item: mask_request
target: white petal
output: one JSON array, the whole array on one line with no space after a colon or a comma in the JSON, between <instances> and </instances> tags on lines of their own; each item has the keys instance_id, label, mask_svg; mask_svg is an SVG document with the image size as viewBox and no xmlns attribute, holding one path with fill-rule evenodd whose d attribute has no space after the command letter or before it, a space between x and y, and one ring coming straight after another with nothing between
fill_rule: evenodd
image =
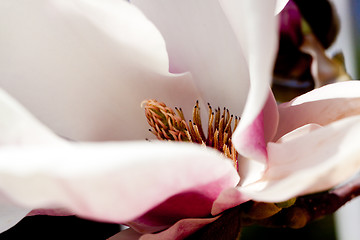
<instances>
[{"instance_id":1,"label":"white petal","mask_svg":"<svg viewBox=\"0 0 360 240\"><path fill-rule=\"evenodd\" d=\"M80 216L103 221L125 222L133 220L172 196L187 191L196 191L197 187L212 183L215 188L202 190L205 195L227 188L234 187L237 183L239 178L231 162L224 158L216 151L204 149L198 145L188 144L136 142L125 143L56 145L47 148L39 147L3 147L0 152L0 175L2 180L0 184L1 200L29 209L44 208L65 208Z\"/></svg>"},{"instance_id":2,"label":"white petal","mask_svg":"<svg viewBox=\"0 0 360 240\"><path fill-rule=\"evenodd\" d=\"M37 117L60 135L77 140L130 139L144 139L147 132L147 125L140 104L145 98L160 98L172 105L179 101L190 107L197 97L188 75L174 77L168 74L168 59L163 38L156 29L143 15L140 11L126 1L110 0L97 0L91 1L79 0L69 1L55 0L51 1L41 0L31 3L24 0L5 0L0 2L0 73L0 85L16 98Z\"/></svg>"},{"instance_id":3,"label":"white petal","mask_svg":"<svg viewBox=\"0 0 360 240\"><path fill-rule=\"evenodd\" d=\"M260 105L253 111L258 113L267 97L267 85L271 80L272 63L275 51L276 27L273 15L274 1L262 1L261 5L252 1L245 1L231 2L212 0L207 1L195 0L178 0L174 1L162 0L155 1L141 0L130 1L138 6L155 24L164 36L170 59L170 71L175 72L181 72L188 71L192 73L197 86L205 102L210 102L213 106L228 107L233 114L240 115L243 111L246 99L249 98L251 106ZM247 95L251 84L251 98ZM254 113L253 119L258 115Z\"/></svg>"}]
</instances>

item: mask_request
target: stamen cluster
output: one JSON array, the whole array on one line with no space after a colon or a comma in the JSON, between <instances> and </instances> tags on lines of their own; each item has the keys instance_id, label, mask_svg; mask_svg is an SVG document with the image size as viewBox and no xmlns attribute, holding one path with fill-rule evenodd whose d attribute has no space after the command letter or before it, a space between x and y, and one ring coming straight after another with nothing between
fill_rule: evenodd
<instances>
[{"instance_id":1,"label":"stamen cluster","mask_svg":"<svg viewBox=\"0 0 360 240\"><path fill-rule=\"evenodd\" d=\"M213 110L209 103L208 106L208 115L207 136L204 132L201 120L199 102L197 101L193 109L192 120L186 121L182 109L175 107L175 111L168 107L164 103L153 100L147 100L142 103L145 109L145 114L148 122L151 127L150 131L160 140L179 141L185 141L197 143L206 146L214 148L224 153L224 155L233 160L235 166L237 169L237 164L238 154L233 145L231 139L232 134L236 127L239 121L239 118L230 114L228 109L224 108L222 112L220 108Z\"/></svg>"}]
</instances>

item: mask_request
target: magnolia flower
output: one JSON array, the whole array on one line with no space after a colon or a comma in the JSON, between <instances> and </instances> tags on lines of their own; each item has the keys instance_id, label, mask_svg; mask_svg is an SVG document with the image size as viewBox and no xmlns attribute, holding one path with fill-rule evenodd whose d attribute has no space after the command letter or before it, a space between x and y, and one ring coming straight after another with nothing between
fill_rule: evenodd
<instances>
[{"instance_id":1,"label":"magnolia flower","mask_svg":"<svg viewBox=\"0 0 360 240\"><path fill-rule=\"evenodd\" d=\"M157 234L145 234L142 238L183 238L217 218L203 218L240 204L249 199L272 202L286 200L295 196L327 189L345 180L359 169L360 162L354 140L359 132L356 113L359 91L359 84L351 82L322 88L301 97L291 103L277 107L269 92L269 88L277 40L277 23L275 15L275 1L264 0L238 1L137 1L132 2L109 0L95 1L75 0L70 2L61 0L28 2L20 0L0 2L2 14L1 28L0 84L13 98L3 91L0 95L1 127L2 147L0 151L1 231L6 230L35 208L53 209L100 221L127 223L140 233L150 233L168 229ZM242 117L233 137L233 143L243 158L239 163L239 174L225 157L215 150L189 143L147 142L142 140L149 136L140 103L147 98L156 98L172 106L181 106L186 114L198 98L201 104L209 102L216 106L225 106ZM139 235L129 230L119 234L116 238L126 237ZM64 141L59 135L77 142Z\"/></svg>"},{"instance_id":2,"label":"magnolia flower","mask_svg":"<svg viewBox=\"0 0 360 240\"><path fill-rule=\"evenodd\" d=\"M1 198L1 231L8 229L34 209L38 212L49 213L70 213L94 220L120 223L137 222L138 231L151 232L164 229L183 218L209 216L213 202L222 190L236 186L240 178L231 163L216 151L191 144L151 143L143 140L149 136L147 123L140 105L143 100L149 98L158 98L173 106L181 106L185 112L192 107L196 99L202 99L241 113L247 101L246 111L241 124L245 126L255 118L266 98L276 46L276 21L274 17L274 1L245 1L240 3L211 1L205 3L174 1L170 3L154 3L153 6L173 7L172 11L178 14L167 30L175 29L173 24L180 24L176 30L177 35L165 41L163 37L170 36L160 32L138 8L125 1L114 0L88 1L49 1L43 0L30 3L22 0L0 2L0 10L2 14L1 28L0 85L7 92L1 92L1 126L2 158L0 172L2 180L0 184ZM233 12L233 5L240 11L242 17L238 19L239 12ZM151 215L142 217L147 212L157 206ZM73 140L69 143L58 136ZM80 141L92 141L92 143L76 143ZM176 202L177 209L170 207ZM187 13L182 15L179 8Z\"/></svg>"}]
</instances>

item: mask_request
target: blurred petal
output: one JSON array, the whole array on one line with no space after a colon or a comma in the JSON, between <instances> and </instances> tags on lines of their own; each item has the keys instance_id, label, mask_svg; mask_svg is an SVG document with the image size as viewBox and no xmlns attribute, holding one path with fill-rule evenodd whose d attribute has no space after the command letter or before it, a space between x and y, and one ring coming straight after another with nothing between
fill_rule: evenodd
<instances>
[{"instance_id":1,"label":"blurred petal","mask_svg":"<svg viewBox=\"0 0 360 240\"><path fill-rule=\"evenodd\" d=\"M147 124L139 104L145 99L157 97L169 105L180 104L182 108L191 107L198 95L193 88L191 78L187 75L173 77L168 72L168 59L163 38L157 30L143 15L140 11L126 1L108 0L87 1L83 0L65 1L59 0L49 1L41 0L31 3L24 0L5 0L0 3L0 44L0 85L16 98L37 117L60 135L77 140L144 139L147 132Z\"/></svg>"},{"instance_id":2,"label":"blurred petal","mask_svg":"<svg viewBox=\"0 0 360 240\"><path fill-rule=\"evenodd\" d=\"M196 145L187 144L136 142L131 142L120 144L113 143L101 144L78 144L44 147L3 147L0 152L0 171L1 177L0 190L5 199L1 199L29 209L46 208L66 208L80 216L97 220L115 222L126 222L138 218L156 206L164 207L161 203L168 199L173 200L177 195L198 193L202 200L214 201L220 192L225 189L236 186L239 178L231 162L221 156L217 151L204 149ZM145 232L147 223L153 230L155 223L162 227L166 224L172 224L178 213L177 209L168 207L166 212L168 219L161 219L157 222L141 222ZM195 201L193 200L178 204L182 206ZM211 205L207 211L210 213Z\"/></svg>"},{"instance_id":3,"label":"blurred petal","mask_svg":"<svg viewBox=\"0 0 360 240\"><path fill-rule=\"evenodd\" d=\"M268 87L271 82L273 71L275 57L276 57L278 41L278 23L277 19L274 15L276 1L272 0L259 0L249 1L227 0L221 0L221 5L239 42L249 70L250 86L245 108L243 112L241 121L237 129L241 132L251 124L258 115L267 99L268 95ZM234 81L244 81L241 77ZM237 100L236 104L240 104Z\"/></svg>"},{"instance_id":4,"label":"blurred petal","mask_svg":"<svg viewBox=\"0 0 360 240\"><path fill-rule=\"evenodd\" d=\"M142 235L132 229L131 228L129 229L124 230L109 238L108 240L138 240L140 237Z\"/></svg>"},{"instance_id":5,"label":"blurred petal","mask_svg":"<svg viewBox=\"0 0 360 240\"><path fill-rule=\"evenodd\" d=\"M358 146L358 141L360 134L360 116L355 116L337 121L322 128L315 130L308 134L280 144L276 143L269 143L268 149L269 161L269 167L261 180L250 185L239 188L240 193L253 199L258 201L275 202L288 200L293 197L326 190L345 181L354 175L360 168L360 150Z\"/></svg>"},{"instance_id":6,"label":"blurred petal","mask_svg":"<svg viewBox=\"0 0 360 240\"><path fill-rule=\"evenodd\" d=\"M2 90L0 88L0 143L1 149L6 148L6 146L13 146L20 147L25 145L46 144L60 144L61 140L58 139L41 124L35 119L20 105ZM10 199L8 199L0 190L0 233L15 225L19 221L27 215L32 210L25 207L18 207L13 205ZM1 177L3 184L6 184L6 180ZM0 160L5 162L5 159Z\"/></svg>"},{"instance_id":7,"label":"blurred petal","mask_svg":"<svg viewBox=\"0 0 360 240\"><path fill-rule=\"evenodd\" d=\"M213 208L211 214L216 215L226 210L237 206L251 199L250 197L243 194L235 188L231 188L226 190L222 192L216 200L213 205Z\"/></svg>"},{"instance_id":8,"label":"blurred petal","mask_svg":"<svg viewBox=\"0 0 360 240\"><path fill-rule=\"evenodd\" d=\"M308 54L312 57L311 69L311 73L314 79L316 88L329 84L338 82L351 80L351 78L346 72L344 64L340 61L335 58L330 58L327 56L324 48L318 40L315 35L311 34L307 34L304 38L304 40L300 48L301 51Z\"/></svg>"},{"instance_id":9,"label":"blurred petal","mask_svg":"<svg viewBox=\"0 0 360 240\"><path fill-rule=\"evenodd\" d=\"M310 123L318 124L324 126L336 120L355 115L360 113L360 81L349 81L345 82L327 85L300 96L288 103L281 104L279 107L280 118L278 131L273 141L275 141L285 134L297 128Z\"/></svg>"}]
</instances>

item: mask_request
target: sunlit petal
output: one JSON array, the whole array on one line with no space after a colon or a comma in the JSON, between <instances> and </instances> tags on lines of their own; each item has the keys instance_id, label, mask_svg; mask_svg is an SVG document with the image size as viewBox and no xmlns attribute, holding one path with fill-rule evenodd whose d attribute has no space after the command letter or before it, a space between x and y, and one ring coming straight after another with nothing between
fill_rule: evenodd
<instances>
[{"instance_id":1,"label":"sunlit petal","mask_svg":"<svg viewBox=\"0 0 360 240\"><path fill-rule=\"evenodd\" d=\"M307 134L317 129L321 128L321 126L317 124L307 124L305 125L300 127L284 135L279 139L275 142L278 143L283 143L291 140L302 136Z\"/></svg>"},{"instance_id":2,"label":"sunlit petal","mask_svg":"<svg viewBox=\"0 0 360 240\"><path fill-rule=\"evenodd\" d=\"M273 141L275 141L285 134L301 126L312 123L324 126L332 122L349 116L358 115L360 112L360 81L349 81L345 82L327 85L300 96L288 103L281 104L279 107L280 118L278 130L277 134Z\"/></svg>"},{"instance_id":3,"label":"sunlit petal","mask_svg":"<svg viewBox=\"0 0 360 240\"><path fill-rule=\"evenodd\" d=\"M355 174L360 168L358 140L360 133L360 116L353 116L333 123L313 131L305 135L283 143L269 143L268 149L269 159L269 167L265 174L261 180L250 185L239 188L241 193L255 200L273 202L286 200L293 197L326 190L345 181Z\"/></svg>"}]
</instances>

